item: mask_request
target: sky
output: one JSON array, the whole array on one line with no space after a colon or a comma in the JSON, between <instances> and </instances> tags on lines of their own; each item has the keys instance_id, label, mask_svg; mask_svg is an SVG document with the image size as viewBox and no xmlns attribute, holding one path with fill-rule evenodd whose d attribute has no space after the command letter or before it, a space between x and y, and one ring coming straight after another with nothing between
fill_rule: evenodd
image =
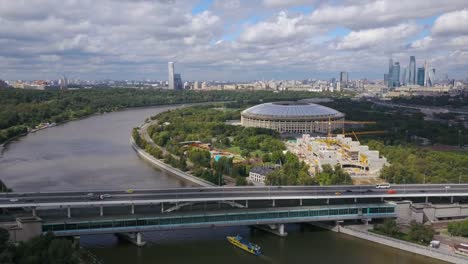
<instances>
[{"instance_id":1,"label":"sky","mask_svg":"<svg viewBox=\"0 0 468 264\"><path fill-rule=\"evenodd\" d=\"M387 70L390 56L404 67L408 65L410 55L416 56L417 67L421 67L426 59L435 70L439 79L447 74L451 78L468 78L468 0L216 0L0 0L0 79L12 80L55 79L62 75L72 78L95 80L111 79L124 80L167 79L167 61L175 61L175 72L181 73L184 80L223 80L244 81L249 80L316 79L328 79L339 76L339 71L348 71L351 79L363 78L382 79Z\"/></svg>"}]
</instances>

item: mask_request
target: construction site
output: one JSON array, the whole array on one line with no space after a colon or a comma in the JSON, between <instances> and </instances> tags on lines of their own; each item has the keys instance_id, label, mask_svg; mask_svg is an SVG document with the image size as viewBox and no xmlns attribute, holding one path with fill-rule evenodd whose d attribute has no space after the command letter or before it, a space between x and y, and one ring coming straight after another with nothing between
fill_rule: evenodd
<instances>
[{"instance_id":1,"label":"construction site","mask_svg":"<svg viewBox=\"0 0 468 264\"><path fill-rule=\"evenodd\" d=\"M381 169L388 163L385 157L381 157L378 151L370 150L368 146L362 145L356 135L377 134L383 133L383 131L369 131L345 133L344 128L344 124L362 125L369 124L375 124L375 122L347 121L329 121L329 130L326 136L319 135L315 136L308 134L303 134L301 137L287 143L288 150L295 154L310 166L309 172L312 176L322 171L324 165L329 165L333 166L338 165L351 175L354 184L372 184L382 182L379 177ZM341 134L331 134L332 122L340 122L343 126L343 130ZM354 136L355 140L350 136Z\"/></svg>"}]
</instances>

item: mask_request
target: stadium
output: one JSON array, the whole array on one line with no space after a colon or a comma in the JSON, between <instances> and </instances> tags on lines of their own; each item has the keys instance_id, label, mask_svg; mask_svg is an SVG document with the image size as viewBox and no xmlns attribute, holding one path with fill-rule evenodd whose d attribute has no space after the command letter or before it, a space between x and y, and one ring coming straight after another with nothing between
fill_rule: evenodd
<instances>
[{"instance_id":1,"label":"stadium","mask_svg":"<svg viewBox=\"0 0 468 264\"><path fill-rule=\"evenodd\" d=\"M292 134L309 134L311 133L326 134L329 129L333 130L342 128L344 124L336 121L340 121L344 120L345 115L342 113L328 107L311 103L287 101L285 102L276 102L266 103L254 106L245 110L241 114L241 124L246 127L255 127L272 129L281 133Z\"/></svg>"}]
</instances>

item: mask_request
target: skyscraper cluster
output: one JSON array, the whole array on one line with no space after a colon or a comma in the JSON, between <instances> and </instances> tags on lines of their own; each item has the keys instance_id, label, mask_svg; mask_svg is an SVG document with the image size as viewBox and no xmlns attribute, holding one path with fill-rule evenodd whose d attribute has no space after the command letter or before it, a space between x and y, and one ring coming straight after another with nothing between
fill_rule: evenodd
<instances>
[{"instance_id":1,"label":"skyscraper cluster","mask_svg":"<svg viewBox=\"0 0 468 264\"><path fill-rule=\"evenodd\" d=\"M434 85L435 79L435 68L431 69L427 61L425 62L423 67L416 68L416 61L415 56L410 56L410 60L408 66L403 68L402 73L400 71L400 63L398 62L393 63L393 61L390 57L389 62L389 69L388 73L384 74L384 83L390 88L398 87L401 85L414 85L427 86L429 87Z\"/></svg>"},{"instance_id":2,"label":"skyscraper cluster","mask_svg":"<svg viewBox=\"0 0 468 264\"><path fill-rule=\"evenodd\" d=\"M182 90L183 88L183 84L181 76L181 74L175 74L174 69L174 62L168 62L168 88L174 90L174 89L178 90Z\"/></svg>"}]
</instances>

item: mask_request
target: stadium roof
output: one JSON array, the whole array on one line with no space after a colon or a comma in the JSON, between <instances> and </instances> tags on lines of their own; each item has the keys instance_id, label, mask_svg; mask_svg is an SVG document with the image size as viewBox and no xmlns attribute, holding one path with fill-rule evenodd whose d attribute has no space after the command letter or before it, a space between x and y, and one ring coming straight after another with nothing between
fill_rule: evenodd
<instances>
[{"instance_id":1,"label":"stadium roof","mask_svg":"<svg viewBox=\"0 0 468 264\"><path fill-rule=\"evenodd\" d=\"M289 101L285 102L276 102L260 104L247 109L242 112L242 116L255 119L276 120L290 119L297 120L323 120L329 118L343 118L344 114L331 108L316 104L303 102L292 102Z\"/></svg>"}]
</instances>

